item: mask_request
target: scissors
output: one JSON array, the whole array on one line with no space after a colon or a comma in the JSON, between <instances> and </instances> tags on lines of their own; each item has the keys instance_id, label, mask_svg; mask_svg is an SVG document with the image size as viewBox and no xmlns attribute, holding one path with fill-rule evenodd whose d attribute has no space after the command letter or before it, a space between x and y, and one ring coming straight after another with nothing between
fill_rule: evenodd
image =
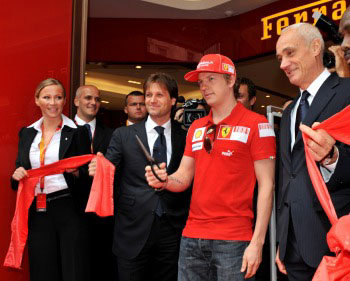
<instances>
[{"instance_id":1,"label":"scissors","mask_svg":"<svg viewBox=\"0 0 350 281\"><path fill-rule=\"evenodd\" d=\"M157 179L161 182L163 183L167 181L162 179L157 175L157 173L155 171L153 166L155 165L160 169L161 169L159 165L155 160L150 154L147 150L138 136L139 135L135 135L136 138L139 145L143 152L150 164L152 172Z\"/></svg>"}]
</instances>

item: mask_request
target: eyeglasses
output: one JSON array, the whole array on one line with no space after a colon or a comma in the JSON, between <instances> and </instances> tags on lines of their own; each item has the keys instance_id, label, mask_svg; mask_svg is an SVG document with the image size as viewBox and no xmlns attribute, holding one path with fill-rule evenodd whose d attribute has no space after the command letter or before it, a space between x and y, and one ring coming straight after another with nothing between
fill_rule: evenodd
<instances>
[{"instance_id":1,"label":"eyeglasses","mask_svg":"<svg viewBox=\"0 0 350 281\"><path fill-rule=\"evenodd\" d=\"M215 140L216 130L217 125L215 124L213 124L207 129L206 134L204 141L204 148L209 155L212 149L214 140Z\"/></svg>"},{"instance_id":2,"label":"eyeglasses","mask_svg":"<svg viewBox=\"0 0 350 281\"><path fill-rule=\"evenodd\" d=\"M128 106L137 106L141 107L145 106L145 103L135 103L137 102L128 104Z\"/></svg>"}]
</instances>

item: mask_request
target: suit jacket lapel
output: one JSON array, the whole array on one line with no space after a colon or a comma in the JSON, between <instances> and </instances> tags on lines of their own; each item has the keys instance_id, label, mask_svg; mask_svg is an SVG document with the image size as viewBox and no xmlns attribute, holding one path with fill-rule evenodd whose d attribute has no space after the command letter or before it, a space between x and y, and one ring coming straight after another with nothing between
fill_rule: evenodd
<instances>
[{"instance_id":1,"label":"suit jacket lapel","mask_svg":"<svg viewBox=\"0 0 350 281\"><path fill-rule=\"evenodd\" d=\"M283 113L282 121L281 123L280 142L281 154L281 158L286 160L288 161L287 166L289 167L291 164L291 129L290 131L291 123L291 112L295 105L297 101L297 97L285 110Z\"/></svg>"},{"instance_id":2,"label":"suit jacket lapel","mask_svg":"<svg viewBox=\"0 0 350 281\"><path fill-rule=\"evenodd\" d=\"M133 130L134 128L135 134L137 134L143 144L149 153L152 154L150 151L149 145L148 144L148 140L145 125L145 120L136 124L132 125ZM143 156L143 153L140 147L140 150ZM135 141L136 143L136 138ZM143 157L145 157L144 155Z\"/></svg>"},{"instance_id":3,"label":"suit jacket lapel","mask_svg":"<svg viewBox=\"0 0 350 281\"><path fill-rule=\"evenodd\" d=\"M37 135L38 131L33 128L28 128L28 132L25 138L23 145L23 159L23 164L26 169L31 169L31 165L29 156L30 152L30 149L36 135Z\"/></svg>"},{"instance_id":4,"label":"suit jacket lapel","mask_svg":"<svg viewBox=\"0 0 350 281\"><path fill-rule=\"evenodd\" d=\"M97 122L93 138L93 152L96 153L100 144L104 137L105 133L104 128Z\"/></svg>"},{"instance_id":5,"label":"suit jacket lapel","mask_svg":"<svg viewBox=\"0 0 350 281\"><path fill-rule=\"evenodd\" d=\"M339 84L339 77L335 74L331 74L323 84L318 91L315 97L303 122L303 124L307 125L307 126L311 127L314 122L315 122L329 102L335 94L336 93L334 87ZM301 132L300 131L296 137L295 144L295 145L302 140L301 136Z\"/></svg>"},{"instance_id":6,"label":"suit jacket lapel","mask_svg":"<svg viewBox=\"0 0 350 281\"><path fill-rule=\"evenodd\" d=\"M74 133L74 129L67 126L64 126L62 129L60 142L59 153L59 159L62 160L69 147L72 141Z\"/></svg>"},{"instance_id":7,"label":"suit jacket lapel","mask_svg":"<svg viewBox=\"0 0 350 281\"><path fill-rule=\"evenodd\" d=\"M170 169L172 164L173 164L174 156L180 154L180 153L182 154L181 150L180 152L181 147L179 144L180 141L183 141L179 138L180 136L180 135L178 131L179 128L177 127L173 124L171 124L171 137L172 149L171 158L169 162L168 169Z\"/></svg>"}]
</instances>

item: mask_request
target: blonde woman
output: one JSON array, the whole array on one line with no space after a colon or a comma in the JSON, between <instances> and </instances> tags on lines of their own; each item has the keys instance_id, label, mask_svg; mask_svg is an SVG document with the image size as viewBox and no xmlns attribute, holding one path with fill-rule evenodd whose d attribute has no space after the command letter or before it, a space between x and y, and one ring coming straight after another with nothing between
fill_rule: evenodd
<instances>
[{"instance_id":1,"label":"blonde woman","mask_svg":"<svg viewBox=\"0 0 350 281\"><path fill-rule=\"evenodd\" d=\"M85 224L81 214L76 209L72 196L72 190L74 190L74 178L78 171L70 171L66 173L43 177L38 183L35 189L35 198L29 210L28 233L28 245L30 272L30 279L34 281L63 281L89 280L86 247L87 232ZM12 188L16 190L18 186L18 181L27 176L27 170L55 162L61 159L82 154L78 152L78 147L82 148L82 144L77 145L77 139L78 131L74 122L62 114L66 99L65 90L61 83L57 80L50 78L40 82L35 92L35 103L41 109L42 117L31 125L20 130L19 135L18 154L16 162L16 169L12 176Z\"/></svg>"}]
</instances>

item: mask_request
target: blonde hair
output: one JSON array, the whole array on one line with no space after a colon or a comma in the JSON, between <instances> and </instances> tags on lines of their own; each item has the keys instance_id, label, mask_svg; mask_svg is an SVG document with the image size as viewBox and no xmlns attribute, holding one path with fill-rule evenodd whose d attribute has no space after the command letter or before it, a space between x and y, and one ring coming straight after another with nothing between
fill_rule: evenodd
<instances>
[{"instance_id":1,"label":"blonde hair","mask_svg":"<svg viewBox=\"0 0 350 281\"><path fill-rule=\"evenodd\" d=\"M49 78L40 82L35 91L35 97L38 98L39 98L40 93L44 88L48 86L55 85L60 86L63 91L64 98L66 98L66 95L65 90L61 82L53 78Z\"/></svg>"}]
</instances>

